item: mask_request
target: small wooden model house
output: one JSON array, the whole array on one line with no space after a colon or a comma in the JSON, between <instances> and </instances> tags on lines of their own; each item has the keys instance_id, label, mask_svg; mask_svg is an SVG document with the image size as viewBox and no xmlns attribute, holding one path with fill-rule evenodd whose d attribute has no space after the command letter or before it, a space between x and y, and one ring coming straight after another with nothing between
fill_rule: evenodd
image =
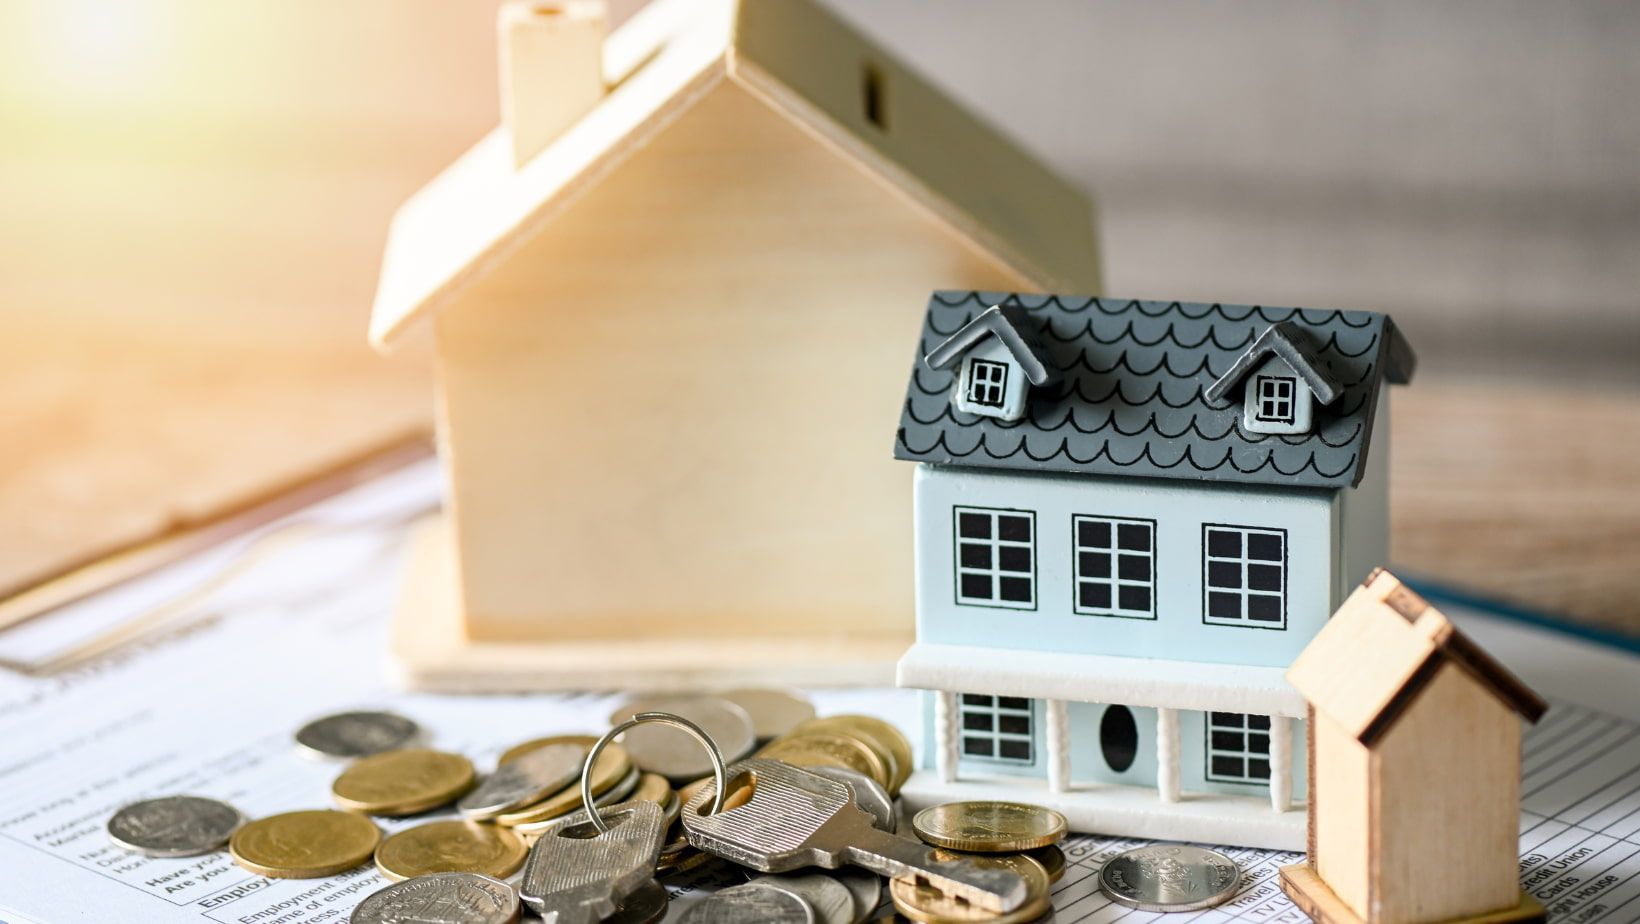
<instances>
[{"instance_id":1,"label":"small wooden model house","mask_svg":"<svg viewBox=\"0 0 1640 924\"><path fill-rule=\"evenodd\" d=\"M929 301L895 446L895 457L915 462L917 640L898 664L899 684L925 690L924 767L902 789L911 807L956 799L1023 799L1061 810L1077 831L1293 849L1303 846L1305 771L1290 758L1305 702L1282 675L1353 585L1386 557L1389 385L1409 382L1414 356L1390 317L1375 313L942 290Z\"/></svg>"},{"instance_id":2,"label":"small wooden model house","mask_svg":"<svg viewBox=\"0 0 1640 924\"><path fill-rule=\"evenodd\" d=\"M1282 869L1282 887L1309 916L1326 924L1422 924L1426 922L1542 920L1544 908L1519 888L1518 877L1522 718L1534 722L1545 712L1546 703L1460 632L1442 614L1386 571L1378 570L1354 592L1293 664L1287 676L1309 701L1310 833L1307 862Z\"/></svg>"},{"instance_id":3,"label":"small wooden model house","mask_svg":"<svg viewBox=\"0 0 1640 924\"><path fill-rule=\"evenodd\" d=\"M1091 205L1084 195L811 0L658 0L606 38L598 3L512 2L501 10L503 124L402 207L391 227L370 334L385 349L418 325L431 327L437 357L440 446L449 484L445 521L420 535L393 646L407 682L441 688L607 688L776 679L783 683L885 682L912 632L907 475L873 448L895 416L904 353L928 290L947 284L1035 289L1097 287Z\"/></svg>"}]
</instances>

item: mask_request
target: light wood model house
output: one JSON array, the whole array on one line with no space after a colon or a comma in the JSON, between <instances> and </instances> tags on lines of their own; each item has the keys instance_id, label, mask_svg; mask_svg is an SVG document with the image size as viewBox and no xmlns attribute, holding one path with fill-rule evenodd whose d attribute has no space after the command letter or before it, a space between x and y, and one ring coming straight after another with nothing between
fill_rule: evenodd
<instances>
[{"instance_id":1,"label":"light wood model house","mask_svg":"<svg viewBox=\"0 0 1640 924\"><path fill-rule=\"evenodd\" d=\"M440 446L449 484L445 519L418 534L393 645L403 682L444 689L607 688L776 679L783 683L887 682L912 633L909 473L885 457L883 437L900 413L899 383L928 292L939 287L1098 291L1091 204L1084 195L814 3L803 0L660 0L606 37L600 3L512 3L501 10L503 123L403 206L391 226L370 334L385 349L419 325L431 327L438 368Z\"/></svg>"},{"instance_id":2,"label":"light wood model house","mask_svg":"<svg viewBox=\"0 0 1640 924\"><path fill-rule=\"evenodd\" d=\"M1460 632L1441 613L1381 568L1353 593L1289 669L1288 679L1310 701L1309 742L1310 779L1308 859L1281 870L1282 888L1311 917L1326 924L1422 924L1449 921L1542 921L1543 907L1520 889L1517 873L1521 767L1521 718L1535 722L1547 708L1545 702Z\"/></svg>"}]
</instances>

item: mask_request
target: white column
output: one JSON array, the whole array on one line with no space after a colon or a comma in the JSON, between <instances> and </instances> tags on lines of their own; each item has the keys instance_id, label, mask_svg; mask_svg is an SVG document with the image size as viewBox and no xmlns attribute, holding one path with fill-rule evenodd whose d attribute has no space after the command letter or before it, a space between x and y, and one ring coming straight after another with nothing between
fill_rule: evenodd
<instances>
[{"instance_id":1,"label":"white column","mask_svg":"<svg viewBox=\"0 0 1640 924\"><path fill-rule=\"evenodd\" d=\"M1046 721L1047 777L1049 789L1054 792L1065 792L1069 786L1069 773L1070 765L1067 704L1064 700L1049 699L1045 701Z\"/></svg>"},{"instance_id":2,"label":"white column","mask_svg":"<svg viewBox=\"0 0 1640 924\"><path fill-rule=\"evenodd\" d=\"M1180 739L1177 709L1157 707L1157 786L1160 800L1165 803L1177 802L1180 794Z\"/></svg>"},{"instance_id":3,"label":"white column","mask_svg":"<svg viewBox=\"0 0 1640 924\"><path fill-rule=\"evenodd\" d=\"M1272 810L1279 813L1287 811L1290 807L1293 781L1291 765L1291 720L1283 716L1270 716L1270 794Z\"/></svg>"},{"instance_id":4,"label":"white column","mask_svg":"<svg viewBox=\"0 0 1640 924\"><path fill-rule=\"evenodd\" d=\"M943 783L951 783L957 780L960 749L958 729L959 713L957 706L957 694L949 691L936 691L935 696L935 765L939 780Z\"/></svg>"}]
</instances>

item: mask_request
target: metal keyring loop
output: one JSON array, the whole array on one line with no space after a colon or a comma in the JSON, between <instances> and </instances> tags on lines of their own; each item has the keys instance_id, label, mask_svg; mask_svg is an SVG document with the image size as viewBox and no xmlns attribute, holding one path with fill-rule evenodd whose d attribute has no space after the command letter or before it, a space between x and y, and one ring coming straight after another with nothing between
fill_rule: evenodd
<instances>
[{"instance_id":1,"label":"metal keyring loop","mask_svg":"<svg viewBox=\"0 0 1640 924\"><path fill-rule=\"evenodd\" d=\"M719 749L714 740L697 724L678 715L662 712L636 713L632 718L617 725L601 737L588 752L581 776L580 788L584 807L592 823L601 835L611 830L603 820L594 800L591 783L592 768L603 749L617 737L630 729L643 724L665 724L687 732L703 746L712 762L715 790L711 813L716 814L722 810L726 780L726 768Z\"/></svg>"}]
</instances>

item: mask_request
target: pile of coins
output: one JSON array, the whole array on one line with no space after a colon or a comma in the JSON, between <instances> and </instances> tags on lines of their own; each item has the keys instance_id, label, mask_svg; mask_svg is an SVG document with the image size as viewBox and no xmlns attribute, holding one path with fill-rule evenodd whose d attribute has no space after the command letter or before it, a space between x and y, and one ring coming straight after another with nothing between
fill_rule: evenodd
<instances>
[{"instance_id":1,"label":"pile of coins","mask_svg":"<svg viewBox=\"0 0 1640 924\"><path fill-rule=\"evenodd\" d=\"M910 743L894 725L860 714L822 717L799 695L779 690L745 690L716 695L653 696L625 703L608 717L618 727L637 713L671 723L629 726L617 742L590 735L556 735L523 741L501 752L495 770L482 778L464 755L423 747L421 729L410 719L387 712L347 712L318 719L297 730L296 744L310 755L347 761L330 786L335 808L287 812L247 822L232 805L196 796L166 796L123 807L107 823L110 836L120 847L154 857L181 857L226 848L239 866L269 878L312 878L334 875L370 862L393 884L365 899L352 914L355 924L408 920L504 924L520 919L523 901L544 911L543 894L603 875L563 859L588 843L595 863L618 868L625 837L642 864L630 874L609 872L608 897L581 898L576 913L554 911L557 920L646 924L667 916L670 895L655 877L681 875L713 863L715 882L747 880L691 903L681 920L861 924L882 905L884 873L894 910L916 922L1026 922L1051 914L1050 885L1064 873L1066 819L1049 809L1013 802L962 802L927 808L903 827L895 799L914 766ZM763 818L819 817L852 803L852 836L875 856L922 856L910 865L811 870L819 861L790 862L753 837L741 853L701 836L710 822L753 800L819 798L823 792L838 794L831 808L781 805L749 810ZM1011 886L1008 908L984 907L960 892L964 882ZM415 816L442 810L447 814L385 836L371 818ZM741 772L725 776L720 809L708 812L722 766L704 741ZM955 880L913 872L948 865L968 872ZM848 863L862 862L849 844L824 846ZM905 832L930 845L907 852ZM585 799L601 807L598 819L587 816ZM776 793L787 775L800 783ZM1130 869L1124 886L1145 879ZM554 856L540 863L544 840Z\"/></svg>"}]
</instances>

